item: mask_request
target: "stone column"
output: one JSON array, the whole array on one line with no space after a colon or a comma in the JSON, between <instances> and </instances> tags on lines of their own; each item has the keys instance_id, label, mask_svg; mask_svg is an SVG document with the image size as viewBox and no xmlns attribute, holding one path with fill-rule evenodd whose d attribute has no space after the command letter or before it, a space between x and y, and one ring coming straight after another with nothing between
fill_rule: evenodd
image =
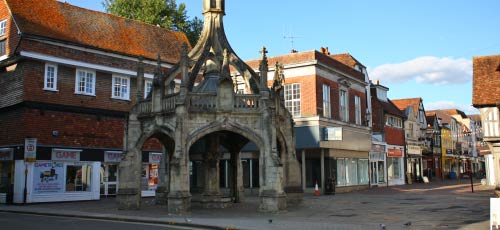
<instances>
[{"instance_id":1,"label":"stone column","mask_svg":"<svg viewBox=\"0 0 500 230\"><path fill-rule=\"evenodd\" d=\"M191 195L189 191L189 160L184 151L182 153L174 154L170 163L170 186L168 196L168 212L175 214L181 214L189 212L191 208Z\"/></svg>"},{"instance_id":2,"label":"stone column","mask_svg":"<svg viewBox=\"0 0 500 230\"><path fill-rule=\"evenodd\" d=\"M212 148L208 149L208 152L204 156L204 189L201 200L203 207L208 208L221 208L222 206L220 188L220 180L219 159L219 155L218 146L218 142L212 138L210 138L209 144L212 144Z\"/></svg>"},{"instance_id":3,"label":"stone column","mask_svg":"<svg viewBox=\"0 0 500 230\"><path fill-rule=\"evenodd\" d=\"M235 151L230 153L231 158L230 160L231 164L230 186L230 193L232 194L235 203L240 203L244 198L243 177L242 167L240 153L239 151Z\"/></svg>"},{"instance_id":4,"label":"stone column","mask_svg":"<svg viewBox=\"0 0 500 230\"><path fill-rule=\"evenodd\" d=\"M139 209L141 204L141 173L142 155L141 146L138 147L138 141L142 133L141 124L137 119L135 114L131 113L126 128L124 138L124 152L125 156L119 165L119 187L116 198L118 205L118 209L124 210Z\"/></svg>"},{"instance_id":5,"label":"stone column","mask_svg":"<svg viewBox=\"0 0 500 230\"><path fill-rule=\"evenodd\" d=\"M277 212L286 209L287 205L286 200L286 196L282 188L283 168L277 155L277 151L271 151L272 148L268 147L270 145L265 145L267 146L262 148L265 149L262 154L264 165L265 177L263 178L264 182L264 186L261 185L260 190L260 202L259 211L264 212Z\"/></svg>"},{"instance_id":6,"label":"stone column","mask_svg":"<svg viewBox=\"0 0 500 230\"><path fill-rule=\"evenodd\" d=\"M141 176L141 171L142 153L140 149L135 148L125 151L125 158L120 162L119 167L119 188L117 193L116 200L118 204L118 209L123 210L136 210L140 209L141 203L141 182L140 184Z\"/></svg>"},{"instance_id":7,"label":"stone column","mask_svg":"<svg viewBox=\"0 0 500 230\"><path fill-rule=\"evenodd\" d=\"M165 205L167 204L168 189L169 185L168 159L168 154L166 150L165 146L163 146L163 154L160 162L158 171L159 175L158 180L158 186L156 190L155 196L155 200L156 204Z\"/></svg>"}]
</instances>

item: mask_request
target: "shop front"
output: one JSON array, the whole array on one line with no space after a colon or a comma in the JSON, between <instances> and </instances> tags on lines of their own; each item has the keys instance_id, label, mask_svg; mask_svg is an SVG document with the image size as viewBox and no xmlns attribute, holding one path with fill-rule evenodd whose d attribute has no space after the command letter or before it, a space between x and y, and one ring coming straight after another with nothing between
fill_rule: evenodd
<instances>
[{"instance_id":1,"label":"shop front","mask_svg":"<svg viewBox=\"0 0 500 230\"><path fill-rule=\"evenodd\" d=\"M53 148L51 152L50 160L43 160L35 159L30 161L20 160L15 161L14 203L32 203L45 202L68 201L95 200L99 200L99 187L101 162L97 161L80 161L82 149L63 149ZM23 192L26 187L26 193Z\"/></svg>"},{"instance_id":2,"label":"shop front","mask_svg":"<svg viewBox=\"0 0 500 230\"><path fill-rule=\"evenodd\" d=\"M407 173L408 181L414 182L418 182L422 181L423 168L422 167L422 154L421 147L417 145L407 145Z\"/></svg>"},{"instance_id":3,"label":"shop front","mask_svg":"<svg viewBox=\"0 0 500 230\"><path fill-rule=\"evenodd\" d=\"M158 185L159 166L162 157L162 153L154 152L149 152L146 156L147 161L143 160L142 169L141 187L142 191L141 192L142 197L154 197L156 193L156 189ZM143 153L143 158L145 156Z\"/></svg>"},{"instance_id":4,"label":"shop front","mask_svg":"<svg viewBox=\"0 0 500 230\"><path fill-rule=\"evenodd\" d=\"M100 195L105 197L110 196L115 196L117 192L118 188L118 165L121 160L123 156L122 151L104 151L104 160L101 166L101 172Z\"/></svg>"},{"instance_id":5,"label":"shop front","mask_svg":"<svg viewBox=\"0 0 500 230\"><path fill-rule=\"evenodd\" d=\"M372 144L372 146L371 150L369 154L370 168L369 167L370 173L370 185L373 186L381 186L386 185L387 172L385 145L379 144Z\"/></svg>"},{"instance_id":6,"label":"shop front","mask_svg":"<svg viewBox=\"0 0 500 230\"><path fill-rule=\"evenodd\" d=\"M387 175L389 185L403 185L405 184L404 171L404 165L403 158L404 146L391 145L387 145L387 171L388 177Z\"/></svg>"},{"instance_id":7,"label":"shop front","mask_svg":"<svg viewBox=\"0 0 500 230\"><path fill-rule=\"evenodd\" d=\"M0 148L0 203L10 203L12 194L13 185L14 163L14 153L13 148Z\"/></svg>"}]
</instances>

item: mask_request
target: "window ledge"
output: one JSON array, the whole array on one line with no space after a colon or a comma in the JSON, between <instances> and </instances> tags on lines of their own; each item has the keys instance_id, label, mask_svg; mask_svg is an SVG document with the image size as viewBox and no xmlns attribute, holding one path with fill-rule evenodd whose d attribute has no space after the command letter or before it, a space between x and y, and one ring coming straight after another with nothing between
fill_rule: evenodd
<instances>
[{"instance_id":1,"label":"window ledge","mask_svg":"<svg viewBox=\"0 0 500 230\"><path fill-rule=\"evenodd\" d=\"M58 92L59 90L58 89L44 88L42 89L45 91Z\"/></svg>"},{"instance_id":2,"label":"window ledge","mask_svg":"<svg viewBox=\"0 0 500 230\"><path fill-rule=\"evenodd\" d=\"M93 94L90 94L78 92L75 92L75 94L80 95L87 96L91 96L95 97L97 95Z\"/></svg>"},{"instance_id":3,"label":"window ledge","mask_svg":"<svg viewBox=\"0 0 500 230\"><path fill-rule=\"evenodd\" d=\"M130 98L126 98L116 97L111 97L111 99L119 100L126 101L131 101Z\"/></svg>"}]
</instances>

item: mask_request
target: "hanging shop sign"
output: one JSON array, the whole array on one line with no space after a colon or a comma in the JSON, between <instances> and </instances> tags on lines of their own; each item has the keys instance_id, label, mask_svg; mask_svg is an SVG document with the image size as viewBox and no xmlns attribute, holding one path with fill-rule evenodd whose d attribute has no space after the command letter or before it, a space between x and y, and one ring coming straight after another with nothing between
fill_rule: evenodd
<instances>
[{"instance_id":1,"label":"hanging shop sign","mask_svg":"<svg viewBox=\"0 0 500 230\"><path fill-rule=\"evenodd\" d=\"M119 151L106 151L104 154L104 162L111 163L117 163L121 162L123 156L123 152Z\"/></svg>"},{"instance_id":2,"label":"hanging shop sign","mask_svg":"<svg viewBox=\"0 0 500 230\"><path fill-rule=\"evenodd\" d=\"M25 141L24 157L25 161L30 162L35 162L36 160L37 138L26 138Z\"/></svg>"},{"instance_id":3,"label":"hanging shop sign","mask_svg":"<svg viewBox=\"0 0 500 230\"><path fill-rule=\"evenodd\" d=\"M45 193L60 193L64 192L64 164L61 162L35 162L33 171L34 175L33 182L33 192L38 194Z\"/></svg>"},{"instance_id":4,"label":"hanging shop sign","mask_svg":"<svg viewBox=\"0 0 500 230\"><path fill-rule=\"evenodd\" d=\"M407 153L413 155L422 155L422 151L420 146L414 145L408 145L407 148Z\"/></svg>"},{"instance_id":5,"label":"hanging shop sign","mask_svg":"<svg viewBox=\"0 0 500 230\"><path fill-rule=\"evenodd\" d=\"M155 163L159 164L161 160L162 153L149 153L149 163Z\"/></svg>"},{"instance_id":6,"label":"hanging shop sign","mask_svg":"<svg viewBox=\"0 0 500 230\"><path fill-rule=\"evenodd\" d=\"M13 149L11 148L0 148L0 161L10 161L14 159L13 154L14 156L13 152Z\"/></svg>"},{"instance_id":7,"label":"hanging shop sign","mask_svg":"<svg viewBox=\"0 0 500 230\"><path fill-rule=\"evenodd\" d=\"M67 149L53 149L52 152L52 158L50 158L54 161L80 161L80 152L83 150Z\"/></svg>"},{"instance_id":8,"label":"hanging shop sign","mask_svg":"<svg viewBox=\"0 0 500 230\"><path fill-rule=\"evenodd\" d=\"M388 149L387 152L387 156L390 157L402 157L403 155L402 151L398 149Z\"/></svg>"}]
</instances>

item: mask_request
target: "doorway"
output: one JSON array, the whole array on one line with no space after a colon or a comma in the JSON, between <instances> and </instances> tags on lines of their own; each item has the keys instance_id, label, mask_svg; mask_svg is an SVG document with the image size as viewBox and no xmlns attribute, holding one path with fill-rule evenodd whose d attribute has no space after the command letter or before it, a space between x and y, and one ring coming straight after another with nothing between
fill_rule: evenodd
<instances>
[{"instance_id":1,"label":"doorway","mask_svg":"<svg viewBox=\"0 0 500 230\"><path fill-rule=\"evenodd\" d=\"M101 184L100 195L105 197L110 196L115 196L117 192L118 188L118 165L116 164L105 164L105 163L101 165Z\"/></svg>"}]
</instances>

